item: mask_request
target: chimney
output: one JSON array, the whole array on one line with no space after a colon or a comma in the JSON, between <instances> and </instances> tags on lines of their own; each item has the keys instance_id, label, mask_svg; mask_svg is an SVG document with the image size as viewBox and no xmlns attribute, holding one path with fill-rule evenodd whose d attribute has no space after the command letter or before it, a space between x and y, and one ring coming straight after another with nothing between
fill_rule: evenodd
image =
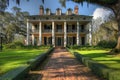
<instances>
[{"instance_id":1,"label":"chimney","mask_svg":"<svg viewBox=\"0 0 120 80\"><path fill-rule=\"evenodd\" d=\"M61 15L62 13L61 9L59 8L57 8L56 11L56 15Z\"/></svg>"},{"instance_id":2,"label":"chimney","mask_svg":"<svg viewBox=\"0 0 120 80\"><path fill-rule=\"evenodd\" d=\"M79 15L79 11L78 13L79 9L77 5L74 7L74 14Z\"/></svg>"},{"instance_id":3,"label":"chimney","mask_svg":"<svg viewBox=\"0 0 120 80\"><path fill-rule=\"evenodd\" d=\"M51 13L50 9L48 8L46 8L46 15L50 15Z\"/></svg>"},{"instance_id":4,"label":"chimney","mask_svg":"<svg viewBox=\"0 0 120 80\"><path fill-rule=\"evenodd\" d=\"M72 15L72 9L70 7L67 11L67 15Z\"/></svg>"},{"instance_id":5,"label":"chimney","mask_svg":"<svg viewBox=\"0 0 120 80\"><path fill-rule=\"evenodd\" d=\"M44 15L44 8L41 4L40 7L40 14L39 12L40 15Z\"/></svg>"}]
</instances>

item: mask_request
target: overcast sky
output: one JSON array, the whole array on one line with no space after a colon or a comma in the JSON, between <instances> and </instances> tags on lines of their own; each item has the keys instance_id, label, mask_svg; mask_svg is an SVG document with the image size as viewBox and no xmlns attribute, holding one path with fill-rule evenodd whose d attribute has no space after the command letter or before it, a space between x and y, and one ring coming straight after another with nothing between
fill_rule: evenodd
<instances>
[{"instance_id":1,"label":"overcast sky","mask_svg":"<svg viewBox=\"0 0 120 80\"><path fill-rule=\"evenodd\" d=\"M83 5L83 7L81 4L75 3L71 1L67 1L66 4L66 8L62 7L60 3L59 4L59 0L45 0L44 4L40 1L42 0L29 0L29 2L26 1L28 0L21 0L21 4L19 6L17 5L16 4L13 0L9 0L10 2L10 4L6 10L7 11L12 12L11 8L14 6L20 7L22 10L22 11L26 11L30 13L30 15L38 15L39 13L39 6L42 5L45 7L43 8L50 8L53 14L54 13L55 13L56 8L61 8L63 13L66 13L66 11L68 8L72 8L74 11L74 6L78 5L79 7L79 14L82 15L87 15L94 16L95 19L97 16L101 16L105 15L103 14L108 15L109 11L104 10L101 6L91 4L90 3L88 8L86 1Z\"/></svg>"}]
</instances>

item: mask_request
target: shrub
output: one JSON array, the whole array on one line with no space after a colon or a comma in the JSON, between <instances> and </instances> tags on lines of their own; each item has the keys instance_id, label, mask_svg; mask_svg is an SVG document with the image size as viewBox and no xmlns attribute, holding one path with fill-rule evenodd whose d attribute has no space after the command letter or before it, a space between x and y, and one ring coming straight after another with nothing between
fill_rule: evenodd
<instances>
[{"instance_id":1,"label":"shrub","mask_svg":"<svg viewBox=\"0 0 120 80\"><path fill-rule=\"evenodd\" d=\"M67 45L68 48L73 49L77 49L81 47L77 45L69 45L71 46Z\"/></svg>"},{"instance_id":2,"label":"shrub","mask_svg":"<svg viewBox=\"0 0 120 80\"><path fill-rule=\"evenodd\" d=\"M4 45L4 48L7 49L13 49L20 48L24 46L23 43L19 42L14 42Z\"/></svg>"},{"instance_id":3,"label":"shrub","mask_svg":"<svg viewBox=\"0 0 120 80\"><path fill-rule=\"evenodd\" d=\"M96 45L99 46L103 48L114 48L116 46L117 42L115 41L108 41L105 40L101 41Z\"/></svg>"}]
</instances>

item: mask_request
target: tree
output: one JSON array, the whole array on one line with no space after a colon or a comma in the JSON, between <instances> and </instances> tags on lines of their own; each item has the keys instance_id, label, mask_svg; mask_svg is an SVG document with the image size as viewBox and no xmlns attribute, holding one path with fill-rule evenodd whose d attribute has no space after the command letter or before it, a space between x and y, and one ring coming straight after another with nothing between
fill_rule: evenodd
<instances>
[{"instance_id":1,"label":"tree","mask_svg":"<svg viewBox=\"0 0 120 80\"><path fill-rule=\"evenodd\" d=\"M13 13L5 12L3 13L5 14L1 14L0 17L0 31L1 31L5 34L5 38L4 42L7 43L9 43L13 41L15 37L16 33L18 35L25 36L26 32L26 17L24 17L29 15L29 13L27 12L23 12L19 11L22 9L15 7L13 7ZM13 14L14 13L16 14Z\"/></svg>"},{"instance_id":2,"label":"tree","mask_svg":"<svg viewBox=\"0 0 120 80\"><path fill-rule=\"evenodd\" d=\"M3 12L4 12L4 11L7 7L8 5L9 7L9 1L12 1L10 0L0 0L0 13ZM16 4L20 5L20 1L23 1L21 0L12 0L16 2ZM44 3L44 0L41 1ZM30 0L25 0L28 1Z\"/></svg>"},{"instance_id":3,"label":"tree","mask_svg":"<svg viewBox=\"0 0 120 80\"><path fill-rule=\"evenodd\" d=\"M118 40L117 44L116 49L120 49L120 5L119 7L120 3L120 0L72 0L74 2L81 3L83 6L83 2L86 1L88 4L89 7L89 3L93 4L97 4L105 7L112 10L114 12L116 20L118 24ZM9 0L2 0L0 1L4 3L0 3L0 7L1 5L0 10L1 10L5 9L7 5L5 4L9 4ZM62 0L61 4L64 5L66 1L71 1L69 0ZM15 0L17 4L20 4L20 0ZM44 3L44 0L41 1Z\"/></svg>"},{"instance_id":4,"label":"tree","mask_svg":"<svg viewBox=\"0 0 120 80\"><path fill-rule=\"evenodd\" d=\"M91 35L91 45L96 45L98 41L98 38L96 33L98 32L100 26L103 22L102 18L100 17L96 18L98 19L93 19L91 23L88 24L91 26L90 37Z\"/></svg>"},{"instance_id":5,"label":"tree","mask_svg":"<svg viewBox=\"0 0 120 80\"><path fill-rule=\"evenodd\" d=\"M115 48L116 49L120 50L120 5L119 7L120 3L120 0L71 0L78 3L82 3L81 4L85 1L87 1L88 5L89 3L93 4L97 4L105 7L112 10L114 13L116 21L118 24L117 23L118 27L118 40L117 44Z\"/></svg>"},{"instance_id":6,"label":"tree","mask_svg":"<svg viewBox=\"0 0 120 80\"><path fill-rule=\"evenodd\" d=\"M96 31L92 33L92 38L93 42L92 40L93 45L97 45L100 41L106 40L104 41L112 41L116 42L117 40L117 32L118 30L116 26L117 26L117 25L116 21L112 20L108 21L104 23L102 23Z\"/></svg>"}]
</instances>

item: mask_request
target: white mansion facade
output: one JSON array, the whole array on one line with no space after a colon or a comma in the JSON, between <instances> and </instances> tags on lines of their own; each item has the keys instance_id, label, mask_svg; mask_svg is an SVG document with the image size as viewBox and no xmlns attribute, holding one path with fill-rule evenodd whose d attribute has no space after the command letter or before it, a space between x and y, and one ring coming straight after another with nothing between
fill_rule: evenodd
<instances>
[{"instance_id":1,"label":"white mansion facade","mask_svg":"<svg viewBox=\"0 0 120 80\"><path fill-rule=\"evenodd\" d=\"M87 42L87 38L86 36L88 33L89 32L86 26L92 19L92 16L79 15L78 10L79 10L77 5L76 7L75 5L74 12L71 11L73 10L69 8L66 13L62 13L62 10L59 8L56 9L56 13L51 13L50 9L48 8L46 9L46 13L44 13L44 9L43 6L40 6L40 14L38 15L32 15L27 17L27 35L26 44L29 45L53 45L55 47L59 46L62 47L66 47L68 45L85 45ZM31 25L32 27L29 26Z\"/></svg>"}]
</instances>

